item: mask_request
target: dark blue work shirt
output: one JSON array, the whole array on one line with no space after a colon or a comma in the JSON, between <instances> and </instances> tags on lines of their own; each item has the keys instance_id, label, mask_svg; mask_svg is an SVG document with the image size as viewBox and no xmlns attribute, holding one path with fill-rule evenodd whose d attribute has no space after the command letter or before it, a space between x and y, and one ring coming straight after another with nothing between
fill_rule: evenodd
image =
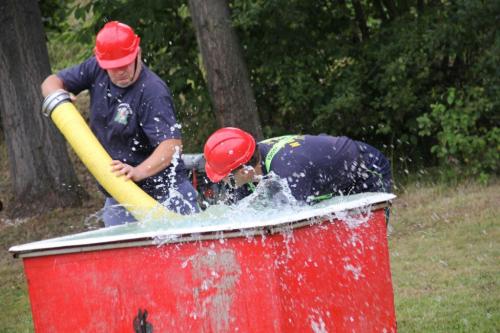
<instances>
[{"instance_id":1,"label":"dark blue work shirt","mask_svg":"<svg viewBox=\"0 0 500 333\"><path fill-rule=\"evenodd\" d=\"M173 102L169 89L163 81L143 64L138 80L128 87L120 88L112 83L106 71L100 68L94 56L80 64L61 71L57 75L64 83L65 88L73 94L77 94L84 90L88 89L90 93L90 126L96 137L113 159L118 160L133 166L137 166L150 156L156 147L162 142L169 139L181 139L180 127L175 118ZM158 199L164 198L168 193L168 187L174 183L179 183L185 180L187 175L182 160L179 160L174 172L172 165L159 173L142 181L138 184L148 193Z\"/></svg>"},{"instance_id":2,"label":"dark blue work shirt","mask_svg":"<svg viewBox=\"0 0 500 333\"><path fill-rule=\"evenodd\" d=\"M274 144L278 142L280 138L269 139L257 144L262 157L261 165L265 175L271 171L286 180L292 193L297 200L308 202L314 202L317 197L330 194L335 195L350 194L356 180L356 171L359 164L360 151L357 142L346 137L335 137L324 135L315 136L309 135L297 135L276 152L269 166L269 171L266 167L266 158Z\"/></svg>"}]
</instances>

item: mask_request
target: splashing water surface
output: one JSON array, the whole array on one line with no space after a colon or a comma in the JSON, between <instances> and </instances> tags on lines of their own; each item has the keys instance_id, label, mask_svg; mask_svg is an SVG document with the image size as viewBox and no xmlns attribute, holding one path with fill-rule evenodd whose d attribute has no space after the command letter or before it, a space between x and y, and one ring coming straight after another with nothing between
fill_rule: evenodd
<instances>
[{"instance_id":1,"label":"splashing water surface","mask_svg":"<svg viewBox=\"0 0 500 333\"><path fill-rule=\"evenodd\" d=\"M320 217L321 221L338 219L344 222L351 228L356 228L369 220L372 204L384 202L393 199L394 195L386 193L366 193L334 197L311 206L297 201L292 195L285 181L278 178L271 177L261 180L254 193L233 205L227 205L221 204L209 206L206 210L196 214L184 216L180 215L174 219L160 220L147 219L143 221L105 228L82 233L39 242L37 244L45 242L68 243L86 242L85 240L91 239L90 243L122 239L149 238L154 238L156 244L176 242L181 235L191 234L191 239L196 240L197 234L208 233L213 234L214 238L223 240L226 231L237 231L244 236L256 235L255 229L269 226L278 227L285 234L290 231L289 222L308 220L313 222ZM261 233L264 242L265 234Z\"/></svg>"}]
</instances>

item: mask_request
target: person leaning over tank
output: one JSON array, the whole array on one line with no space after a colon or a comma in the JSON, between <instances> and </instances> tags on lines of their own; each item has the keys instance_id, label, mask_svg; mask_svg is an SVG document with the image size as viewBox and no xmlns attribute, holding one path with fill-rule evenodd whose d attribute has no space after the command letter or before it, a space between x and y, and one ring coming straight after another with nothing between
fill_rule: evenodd
<instances>
[{"instance_id":1,"label":"person leaning over tank","mask_svg":"<svg viewBox=\"0 0 500 333\"><path fill-rule=\"evenodd\" d=\"M240 129L228 127L217 130L208 139L204 146L205 166L207 177L214 182L224 181L233 188L246 189L246 194L249 194L262 177L272 172L287 182L293 196L299 201L312 204L339 195L346 195L364 192L392 192L392 180L390 163L382 153L368 144L345 137L336 137L325 135L291 135L273 138L256 143L252 135Z\"/></svg>"},{"instance_id":2,"label":"person leaning over tank","mask_svg":"<svg viewBox=\"0 0 500 333\"><path fill-rule=\"evenodd\" d=\"M114 20L106 24L98 33L94 50L95 55L80 64L63 70L46 78L41 87L44 98L62 88L76 95L87 88L90 93L90 126L99 141L112 158L111 169L117 176L122 176L135 182L146 192L167 206L170 210L183 214L199 212L196 198L197 194L188 179L186 170L180 157L182 146L180 126L176 120L171 93L166 84L141 61L140 37L129 26ZM103 213L104 226L111 226L135 221L134 217L116 202L108 193L106 197Z\"/></svg>"}]
</instances>

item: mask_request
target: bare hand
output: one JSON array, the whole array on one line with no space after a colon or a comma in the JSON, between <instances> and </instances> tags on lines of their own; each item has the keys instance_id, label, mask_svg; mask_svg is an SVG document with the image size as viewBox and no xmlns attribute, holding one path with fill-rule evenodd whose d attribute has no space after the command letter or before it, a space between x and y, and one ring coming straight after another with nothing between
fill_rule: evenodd
<instances>
[{"instance_id":1,"label":"bare hand","mask_svg":"<svg viewBox=\"0 0 500 333\"><path fill-rule=\"evenodd\" d=\"M132 179L133 181L137 182L145 178L142 176L137 168L129 165L118 160L113 160L110 165L111 165L111 170L116 176L121 177L119 176L124 176L126 180Z\"/></svg>"}]
</instances>

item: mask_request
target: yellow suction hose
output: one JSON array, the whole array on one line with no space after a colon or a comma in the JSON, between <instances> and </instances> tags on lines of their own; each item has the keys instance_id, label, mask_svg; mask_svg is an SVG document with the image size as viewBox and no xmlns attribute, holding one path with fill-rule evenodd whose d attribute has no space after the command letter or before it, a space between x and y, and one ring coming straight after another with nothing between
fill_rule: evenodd
<instances>
[{"instance_id":1,"label":"yellow suction hose","mask_svg":"<svg viewBox=\"0 0 500 333\"><path fill-rule=\"evenodd\" d=\"M112 159L102 146L90 129L86 122L71 101L69 93L63 90L59 90L46 97L44 101L42 110L45 115L50 117L84 164L96 179L111 196L122 205L138 220L150 219L155 220L175 219L181 216L167 209L146 193L132 181L116 176L111 170L110 163Z\"/></svg>"}]
</instances>

